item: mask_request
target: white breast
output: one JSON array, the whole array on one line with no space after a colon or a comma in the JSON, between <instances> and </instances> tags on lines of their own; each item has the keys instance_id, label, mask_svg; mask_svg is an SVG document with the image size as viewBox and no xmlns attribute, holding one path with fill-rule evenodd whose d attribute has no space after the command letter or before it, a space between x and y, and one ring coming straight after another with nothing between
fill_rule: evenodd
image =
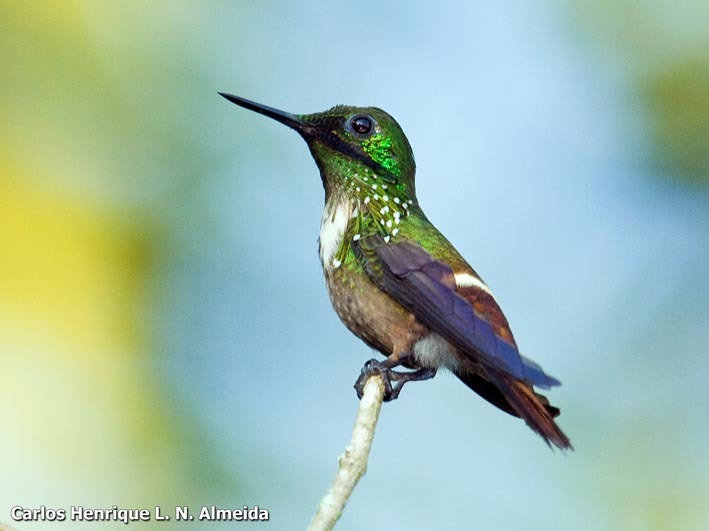
<instances>
[{"instance_id":1,"label":"white breast","mask_svg":"<svg viewBox=\"0 0 709 531\"><path fill-rule=\"evenodd\" d=\"M340 202L335 204L328 203L325 207L321 223L319 239L319 252L321 261L324 268L329 271L334 267L333 260L340 245L349 220L352 214L352 208L350 204L346 202Z\"/></svg>"}]
</instances>

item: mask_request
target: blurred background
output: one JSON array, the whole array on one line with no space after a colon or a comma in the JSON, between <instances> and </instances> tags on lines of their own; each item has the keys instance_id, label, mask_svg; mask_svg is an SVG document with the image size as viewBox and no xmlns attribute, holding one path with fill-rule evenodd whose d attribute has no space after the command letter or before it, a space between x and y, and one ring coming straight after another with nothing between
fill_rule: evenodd
<instances>
[{"instance_id":1,"label":"blurred background","mask_svg":"<svg viewBox=\"0 0 709 531\"><path fill-rule=\"evenodd\" d=\"M272 521L251 528L303 529L328 486L351 430L358 401L351 386L371 352L342 326L330 307L316 252L323 195L317 170L301 138L279 124L225 102L215 92L227 91L293 112L316 112L340 103L382 106L399 120L417 153L419 198L428 215L494 289L523 351L565 383L550 396L577 451L566 456L549 450L523 423L499 412L448 375L407 387L400 400L384 406L367 471L336 529L699 530L709 526L709 352L709 3L622 0L593 2L475 3L373 2L62 2L2 3L0 34L0 520L22 529L70 528L72 523L14 523L10 506L161 507L171 513L175 505L268 508ZM133 525L143 530L180 526L154 523ZM184 528L213 529L235 525L205 523Z\"/></svg>"}]
</instances>

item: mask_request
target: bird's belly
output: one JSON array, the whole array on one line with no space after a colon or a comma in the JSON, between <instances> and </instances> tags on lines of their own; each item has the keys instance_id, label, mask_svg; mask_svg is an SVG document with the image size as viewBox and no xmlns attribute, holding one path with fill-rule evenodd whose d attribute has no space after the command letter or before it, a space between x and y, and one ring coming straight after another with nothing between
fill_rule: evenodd
<instances>
[{"instance_id":1,"label":"bird's belly","mask_svg":"<svg viewBox=\"0 0 709 531\"><path fill-rule=\"evenodd\" d=\"M326 276L327 285L332 305L338 316L348 329L370 346L387 356L393 353L399 354L412 348L414 342L419 339L424 331L409 312L377 287L365 276L342 267L330 271Z\"/></svg>"}]
</instances>

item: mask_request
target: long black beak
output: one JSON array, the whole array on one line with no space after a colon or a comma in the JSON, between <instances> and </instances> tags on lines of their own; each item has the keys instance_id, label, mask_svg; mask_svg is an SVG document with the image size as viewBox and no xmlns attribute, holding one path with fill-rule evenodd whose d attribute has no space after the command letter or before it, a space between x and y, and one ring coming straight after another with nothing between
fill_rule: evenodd
<instances>
[{"instance_id":1,"label":"long black beak","mask_svg":"<svg viewBox=\"0 0 709 531\"><path fill-rule=\"evenodd\" d=\"M306 122L296 115L254 102L241 97L226 93L218 92L222 97L235 104L271 118L297 131L306 141L309 145L316 140L343 154L358 160L374 170L385 180L389 182L396 182L396 177L390 174L388 170L374 161L362 151L344 141L330 130Z\"/></svg>"},{"instance_id":2,"label":"long black beak","mask_svg":"<svg viewBox=\"0 0 709 531\"><path fill-rule=\"evenodd\" d=\"M234 104L261 114L271 118L294 129L304 136L310 136L313 132L313 127L302 120L296 115L254 102L250 100L241 97L226 93L218 92L218 94Z\"/></svg>"}]
</instances>

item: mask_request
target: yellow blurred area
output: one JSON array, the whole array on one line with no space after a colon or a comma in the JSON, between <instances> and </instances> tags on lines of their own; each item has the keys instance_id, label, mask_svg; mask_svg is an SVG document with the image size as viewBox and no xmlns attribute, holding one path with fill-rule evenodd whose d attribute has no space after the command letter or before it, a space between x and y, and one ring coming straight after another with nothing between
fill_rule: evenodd
<instances>
[{"instance_id":1,"label":"yellow blurred area","mask_svg":"<svg viewBox=\"0 0 709 531\"><path fill-rule=\"evenodd\" d=\"M32 335L59 336L75 348L75 357L81 357L109 343L128 351L136 348L139 336L135 323L139 295L145 272L139 242L120 219L99 210L96 206L76 198L49 193L32 184L38 180L25 177L20 169L6 163L0 166L0 224L3 228L0 237L4 258L0 263L0 278L6 279L0 286L0 305L32 328Z\"/></svg>"},{"instance_id":2,"label":"yellow blurred area","mask_svg":"<svg viewBox=\"0 0 709 531\"><path fill-rule=\"evenodd\" d=\"M150 313L149 285L154 278L151 252L155 235L151 225L130 200L150 196L162 160L171 158L174 147L167 142L147 147L150 130L144 117L115 85L113 66L131 64L130 55L101 47L90 16L115 21L111 10L121 10L126 18L135 15L129 8L78 2L4 3L1 8L0 61L4 75L0 90L0 362L0 521L6 521L8 503L28 506L86 504L100 505L169 503L196 491L184 453L196 452L185 416L175 407L163 386L153 343L156 319ZM133 42L136 35L120 32L121 42ZM144 77L135 75L140 88L147 86ZM163 123L152 128L165 130Z\"/></svg>"},{"instance_id":3,"label":"yellow blurred area","mask_svg":"<svg viewBox=\"0 0 709 531\"><path fill-rule=\"evenodd\" d=\"M168 498L181 472L175 465L174 428L160 416L160 403L146 358L146 344L140 326L141 301L147 268L138 232L124 220L76 198L47 192L25 173L25 169L4 159L0 165L0 246L3 258L0 262L0 370L0 411L5 449L0 457L0 468L13 476L13 484L0 486L0 499L33 499L40 503L50 503L66 496L68 502L75 503L79 494L113 504L124 496L136 503L157 489ZM67 487L68 477L76 490Z\"/></svg>"}]
</instances>

